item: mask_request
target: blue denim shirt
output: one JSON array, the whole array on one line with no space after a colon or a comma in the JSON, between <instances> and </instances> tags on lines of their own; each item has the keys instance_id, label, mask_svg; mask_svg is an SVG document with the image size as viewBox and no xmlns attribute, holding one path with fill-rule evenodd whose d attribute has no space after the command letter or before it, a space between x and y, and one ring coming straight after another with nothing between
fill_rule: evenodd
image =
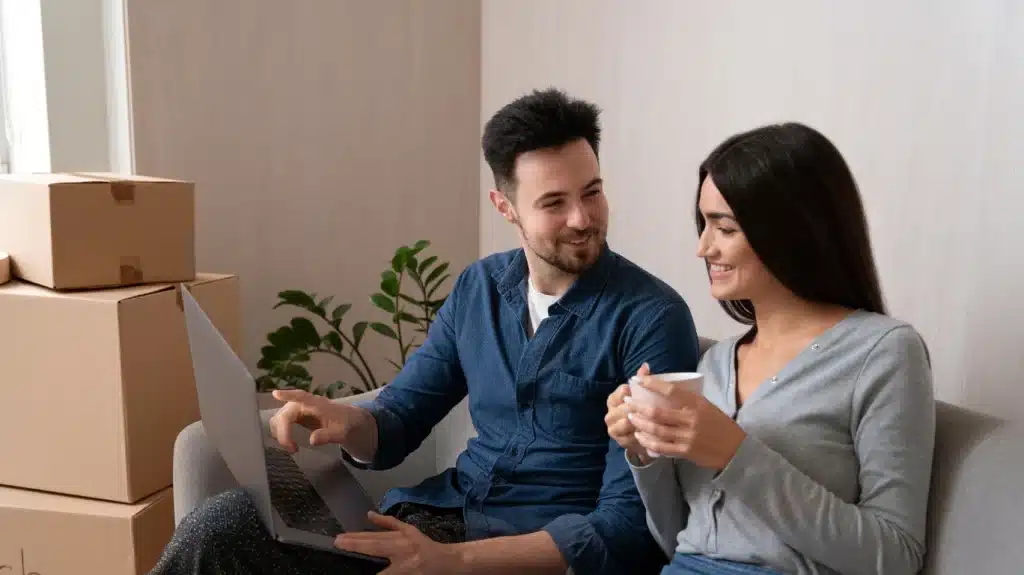
<instances>
[{"instance_id":1,"label":"blue denim shirt","mask_svg":"<svg viewBox=\"0 0 1024 575\"><path fill-rule=\"evenodd\" d=\"M413 487L389 490L382 509L404 501L463 509L469 539L547 531L576 574L639 573L646 559L661 565L667 562L649 534L644 508L622 450L608 435L604 421L607 397L646 361L653 372L694 371L698 360L698 342L689 308L672 288L606 247L601 256L550 309L534 336L528 338L527 265L522 249L496 254L476 262L460 274L421 347L409 359L403 369L367 407L377 419L380 446L369 468L386 469L398 464L420 445L436 424L468 394L470 414L477 433L457 459L456 466Z\"/></svg>"}]
</instances>

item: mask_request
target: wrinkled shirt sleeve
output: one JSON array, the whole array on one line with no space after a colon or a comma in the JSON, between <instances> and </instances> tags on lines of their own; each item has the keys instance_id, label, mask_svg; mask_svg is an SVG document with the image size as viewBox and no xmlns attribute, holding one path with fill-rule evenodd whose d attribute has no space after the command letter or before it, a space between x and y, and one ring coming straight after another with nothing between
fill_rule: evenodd
<instances>
[{"instance_id":1,"label":"wrinkled shirt sleeve","mask_svg":"<svg viewBox=\"0 0 1024 575\"><path fill-rule=\"evenodd\" d=\"M458 356L455 323L455 309L464 278L460 277L436 315L422 346L412 354L394 380L383 387L375 399L355 404L366 409L373 415L378 427L378 446L373 462L359 462L343 451L346 461L358 468L380 470L395 467L418 448L434 428L467 394L467 383Z\"/></svg>"}]
</instances>

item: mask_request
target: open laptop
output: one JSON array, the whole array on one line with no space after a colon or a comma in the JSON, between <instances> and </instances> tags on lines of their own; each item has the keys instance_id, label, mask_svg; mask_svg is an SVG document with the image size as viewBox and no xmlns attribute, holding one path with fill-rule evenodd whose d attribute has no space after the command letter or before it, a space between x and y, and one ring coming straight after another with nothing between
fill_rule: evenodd
<instances>
[{"instance_id":1,"label":"open laptop","mask_svg":"<svg viewBox=\"0 0 1024 575\"><path fill-rule=\"evenodd\" d=\"M346 466L336 446L312 447L302 440L304 428L296 427L295 441L300 446L296 454L288 453L270 434L260 419L254 378L185 286L179 286L181 295L202 420L207 435L219 452L238 483L249 492L270 535L278 541L349 555L383 565L389 564L386 559L336 549L334 537L343 532L380 530L367 519L367 512L375 507L371 498Z\"/></svg>"}]
</instances>

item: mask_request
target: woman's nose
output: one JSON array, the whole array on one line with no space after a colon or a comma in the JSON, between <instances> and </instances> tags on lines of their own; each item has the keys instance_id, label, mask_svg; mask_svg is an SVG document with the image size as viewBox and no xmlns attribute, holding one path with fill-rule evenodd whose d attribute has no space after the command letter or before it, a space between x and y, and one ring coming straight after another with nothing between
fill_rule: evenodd
<instances>
[{"instance_id":1,"label":"woman's nose","mask_svg":"<svg viewBox=\"0 0 1024 575\"><path fill-rule=\"evenodd\" d=\"M710 249L709 243L707 239L707 229L705 229L700 235L698 239L697 250L697 257L702 258L706 257Z\"/></svg>"}]
</instances>

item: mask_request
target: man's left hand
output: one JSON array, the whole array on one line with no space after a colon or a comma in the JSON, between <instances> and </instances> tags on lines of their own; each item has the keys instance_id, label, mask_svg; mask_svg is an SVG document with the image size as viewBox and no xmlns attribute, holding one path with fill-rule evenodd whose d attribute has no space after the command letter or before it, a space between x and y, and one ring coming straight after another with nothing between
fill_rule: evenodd
<instances>
[{"instance_id":1,"label":"man's left hand","mask_svg":"<svg viewBox=\"0 0 1024 575\"><path fill-rule=\"evenodd\" d=\"M336 538L335 545L341 550L390 559L390 566L382 571L380 575L399 575L412 574L435 575L457 575L463 571L463 562L456 546L436 542L425 535L413 526L394 517L369 512L369 520L386 531L353 532L340 535Z\"/></svg>"}]
</instances>

